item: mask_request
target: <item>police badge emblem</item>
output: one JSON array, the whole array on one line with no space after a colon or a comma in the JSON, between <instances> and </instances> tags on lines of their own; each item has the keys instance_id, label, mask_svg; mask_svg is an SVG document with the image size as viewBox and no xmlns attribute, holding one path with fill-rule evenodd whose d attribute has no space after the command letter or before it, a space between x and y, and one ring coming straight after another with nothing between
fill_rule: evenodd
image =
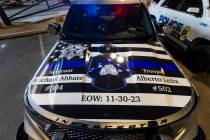
<instances>
[{"instance_id":1,"label":"police badge emblem","mask_svg":"<svg viewBox=\"0 0 210 140\"><path fill-rule=\"evenodd\" d=\"M99 89L107 91L117 90L122 88L126 86L127 85L126 80L126 78L130 77L132 75L130 70L129 70L127 61L126 57L120 56L116 54L110 53L105 53L107 54L103 54L93 57L91 57L89 62L89 66L88 70L87 75L92 78L92 86L93 86Z\"/></svg>"}]
</instances>

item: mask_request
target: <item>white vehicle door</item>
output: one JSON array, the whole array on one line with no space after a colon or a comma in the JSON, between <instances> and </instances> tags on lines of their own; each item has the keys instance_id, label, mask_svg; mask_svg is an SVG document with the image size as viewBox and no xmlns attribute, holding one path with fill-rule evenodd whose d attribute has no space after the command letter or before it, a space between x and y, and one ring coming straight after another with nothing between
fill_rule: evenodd
<instances>
[{"instance_id":1,"label":"white vehicle door","mask_svg":"<svg viewBox=\"0 0 210 140\"><path fill-rule=\"evenodd\" d=\"M182 42L186 45L190 45L190 44L194 39L199 38L205 38L210 35L208 34L210 33L208 27L209 27L209 23L206 18L206 11L203 9L206 9L205 3L203 3L203 0L183 0L178 9L179 13L183 15L182 16L178 18L178 21L184 24L184 25L180 34L180 41Z\"/></svg>"},{"instance_id":2,"label":"white vehicle door","mask_svg":"<svg viewBox=\"0 0 210 140\"><path fill-rule=\"evenodd\" d=\"M209 28L210 24L207 18L206 17L207 13L206 12L206 7L204 2L203 4L203 0L183 0L183 2L178 9L180 13L182 13L183 16L179 18L179 21L185 24L182 31L180 35L180 39L187 45L193 40L197 38L204 38L209 40L210 38L207 38L210 36L210 32ZM196 8L198 10L196 14L195 11ZM192 14L192 9L194 9L193 12Z\"/></svg>"},{"instance_id":3,"label":"white vehicle door","mask_svg":"<svg viewBox=\"0 0 210 140\"><path fill-rule=\"evenodd\" d=\"M161 13L159 17L157 18L158 22L172 25L173 26L173 30L171 34L170 33L170 38L174 41L178 43L179 43L180 35L181 32L184 26L184 23L180 21L180 18L184 18L181 16L183 16L181 12L178 11L178 9L183 0L166 0L160 4L160 8L159 11Z\"/></svg>"},{"instance_id":4,"label":"white vehicle door","mask_svg":"<svg viewBox=\"0 0 210 140\"><path fill-rule=\"evenodd\" d=\"M163 10L162 9L160 6L162 2L163 4L164 0L158 1L160 0L153 0L152 4L149 6L149 10L150 14L155 16L157 21L158 21L159 18L162 13Z\"/></svg>"},{"instance_id":5,"label":"white vehicle door","mask_svg":"<svg viewBox=\"0 0 210 140\"><path fill-rule=\"evenodd\" d=\"M187 48L190 44L192 40L200 36L200 37L204 36L207 24L203 19L204 11L202 0L165 0L161 5L161 14L158 20L159 22L169 24L174 26L173 31L170 36L172 40L178 43L180 47L183 47L183 49L187 49ZM195 11L195 7L198 10L197 13L194 13L190 12L193 8Z\"/></svg>"}]
</instances>

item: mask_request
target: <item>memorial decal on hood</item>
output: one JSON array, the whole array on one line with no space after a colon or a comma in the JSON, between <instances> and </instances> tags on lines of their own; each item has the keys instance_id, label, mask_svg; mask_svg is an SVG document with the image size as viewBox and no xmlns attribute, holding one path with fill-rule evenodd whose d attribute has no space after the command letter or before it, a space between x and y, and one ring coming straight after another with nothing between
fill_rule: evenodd
<instances>
[{"instance_id":1,"label":"memorial decal on hood","mask_svg":"<svg viewBox=\"0 0 210 140\"><path fill-rule=\"evenodd\" d=\"M30 87L27 94L30 105L37 109L36 111L51 120L59 116L65 117L69 125L72 118L91 120L100 119L98 120L108 119L121 120L125 119L134 120L154 120L175 114L180 111L188 109L187 114L194 99L191 85L188 79L182 73L171 57L167 53L163 47L157 44L76 44L60 41L53 49L46 60L41 66L39 70L30 83ZM41 112L44 110L51 115L46 115ZM187 115L182 113L181 117ZM168 120L168 124L173 120Z\"/></svg>"}]
</instances>

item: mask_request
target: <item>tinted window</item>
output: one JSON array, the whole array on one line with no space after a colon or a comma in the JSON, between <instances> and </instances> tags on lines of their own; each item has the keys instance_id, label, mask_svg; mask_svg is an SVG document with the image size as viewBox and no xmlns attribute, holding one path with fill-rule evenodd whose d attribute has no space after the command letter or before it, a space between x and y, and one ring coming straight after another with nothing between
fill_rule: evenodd
<instances>
[{"instance_id":1,"label":"tinted window","mask_svg":"<svg viewBox=\"0 0 210 140\"><path fill-rule=\"evenodd\" d=\"M202 0L183 0L181 3L179 10L180 11L187 12L188 8L190 7L199 8L200 9L200 13L196 15L198 16L202 15L203 9Z\"/></svg>"},{"instance_id":2,"label":"tinted window","mask_svg":"<svg viewBox=\"0 0 210 140\"><path fill-rule=\"evenodd\" d=\"M161 5L164 7L172 9L177 9L181 0L167 0Z\"/></svg>"},{"instance_id":3,"label":"tinted window","mask_svg":"<svg viewBox=\"0 0 210 140\"><path fill-rule=\"evenodd\" d=\"M71 7L66 19L63 29L63 33L69 38L77 38L81 39L84 38L90 40L90 39L94 40L103 39L121 39L138 38L138 40L145 40L145 38L150 38L155 35L155 33L148 14L142 5L80 5L76 4Z\"/></svg>"},{"instance_id":4,"label":"tinted window","mask_svg":"<svg viewBox=\"0 0 210 140\"><path fill-rule=\"evenodd\" d=\"M153 0L153 2L158 3L161 1L159 0Z\"/></svg>"}]
</instances>

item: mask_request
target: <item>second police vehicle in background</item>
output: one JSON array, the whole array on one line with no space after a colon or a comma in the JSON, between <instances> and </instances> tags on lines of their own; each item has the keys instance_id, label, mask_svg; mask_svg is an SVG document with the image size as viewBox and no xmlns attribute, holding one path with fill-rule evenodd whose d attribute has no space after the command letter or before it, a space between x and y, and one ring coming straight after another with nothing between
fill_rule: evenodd
<instances>
[{"instance_id":1,"label":"second police vehicle in background","mask_svg":"<svg viewBox=\"0 0 210 140\"><path fill-rule=\"evenodd\" d=\"M183 50L187 53L188 67L194 72L201 72L205 71L210 70L210 0L160 0L150 6L150 13L156 17L157 22L167 24L172 26L173 28L172 32L166 36L167 40L175 46L181 50Z\"/></svg>"},{"instance_id":2,"label":"second police vehicle in background","mask_svg":"<svg viewBox=\"0 0 210 140\"><path fill-rule=\"evenodd\" d=\"M198 102L198 96L191 83L183 73L174 60L158 39L149 14L145 5L138 0L77 0L72 5L67 15L63 28L58 24L53 24L49 26L49 31L55 34L60 32L60 38L50 52L30 82L26 90L24 101L25 107L24 123L20 127L17 134L17 140L27 140L30 138L36 140L141 140L203 140L204 136L200 128L198 127L196 114Z\"/></svg>"}]
</instances>

